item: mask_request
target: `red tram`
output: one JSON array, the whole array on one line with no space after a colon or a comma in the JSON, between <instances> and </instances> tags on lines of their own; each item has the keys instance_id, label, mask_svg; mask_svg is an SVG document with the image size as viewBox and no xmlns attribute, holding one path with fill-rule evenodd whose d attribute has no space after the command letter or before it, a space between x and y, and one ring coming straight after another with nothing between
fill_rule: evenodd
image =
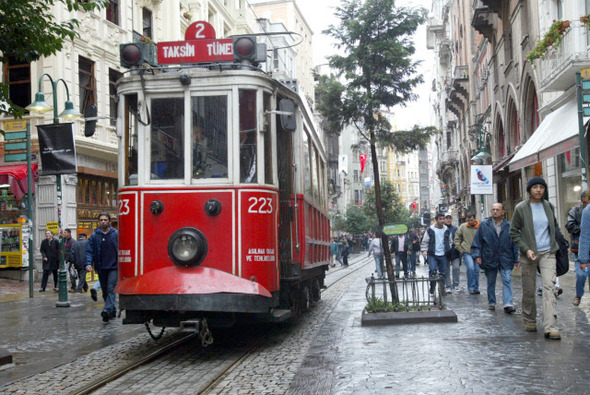
<instances>
[{"instance_id":1,"label":"red tram","mask_svg":"<svg viewBox=\"0 0 590 395\"><path fill-rule=\"evenodd\" d=\"M117 130L120 141L119 158L119 281L116 291L119 295L120 310L125 312L124 324L152 323L156 326L189 328L204 319L212 326L228 326L248 320L281 321L306 310L312 301L319 299L329 261L329 222L327 216L327 181L326 156L318 129L304 100L294 91L254 67L227 65L160 68L156 71L137 68L117 83L119 99Z\"/></svg>"}]
</instances>

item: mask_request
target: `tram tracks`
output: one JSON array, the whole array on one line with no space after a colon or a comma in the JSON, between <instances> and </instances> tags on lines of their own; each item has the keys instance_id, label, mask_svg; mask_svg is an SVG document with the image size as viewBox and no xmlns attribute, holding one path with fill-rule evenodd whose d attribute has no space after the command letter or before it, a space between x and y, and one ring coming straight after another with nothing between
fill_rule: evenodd
<instances>
[{"instance_id":1,"label":"tram tracks","mask_svg":"<svg viewBox=\"0 0 590 395\"><path fill-rule=\"evenodd\" d=\"M198 346L196 334L188 334L158 349L143 357L118 368L114 371L97 379L72 393L76 394L109 393L113 390L127 385L126 383L138 381L130 377L135 375L142 376L141 371L153 370L158 371L165 369L150 368L150 365L174 365L176 360L186 359L182 354L187 353L191 354L189 366L196 371L189 392L201 394L216 393L218 386L230 376L234 370L238 370L252 356L256 355L271 338L281 335L288 336L290 331L287 326L271 325L261 325L259 333L254 332L249 335L240 334L244 337L245 344L229 341L229 345L218 345L213 347L215 350ZM322 290L323 294L330 291L335 285L364 268L373 260L369 258L364 257L353 260L348 268L339 268L328 273L326 287ZM165 359L174 361L161 362ZM213 359L219 363L213 363ZM150 380L158 380L156 377Z\"/></svg>"}]
</instances>

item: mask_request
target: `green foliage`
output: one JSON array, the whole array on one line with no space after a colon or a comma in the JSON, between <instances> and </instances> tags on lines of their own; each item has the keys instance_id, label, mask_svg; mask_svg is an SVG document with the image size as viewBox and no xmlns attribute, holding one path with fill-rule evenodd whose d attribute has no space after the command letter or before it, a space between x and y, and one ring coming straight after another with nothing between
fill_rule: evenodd
<instances>
[{"instance_id":1,"label":"green foliage","mask_svg":"<svg viewBox=\"0 0 590 395\"><path fill-rule=\"evenodd\" d=\"M339 212L333 212L335 213L330 213L330 219L331 227L332 231L339 232L346 232L346 218Z\"/></svg>"},{"instance_id":2,"label":"green foliage","mask_svg":"<svg viewBox=\"0 0 590 395\"><path fill-rule=\"evenodd\" d=\"M62 21L57 21L52 11L53 7L56 3L64 3L69 11L90 11L104 7L108 4L108 0L88 0L84 1L74 0L1 0L0 5L0 57L2 63L7 63L10 57L25 62L33 62L44 56L53 55L62 50L66 40L74 40L79 34L75 31L80 22L75 18ZM19 117L23 116L24 110L15 106L8 98L8 90L6 84L0 84L0 101L6 101L10 106L12 115Z\"/></svg>"},{"instance_id":3,"label":"green foliage","mask_svg":"<svg viewBox=\"0 0 590 395\"><path fill-rule=\"evenodd\" d=\"M393 184L388 180L386 180L381 183L381 200L383 211L385 224L402 223L409 224L411 220L409 211L401 203L399 197L396 192ZM377 215L375 188L370 188L367 192L362 209L364 214L371 224L370 228L374 230L379 229L379 223Z\"/></svg>"},{"instance_id":4,"label":"green foliage","mask_svg":"<svg viewBox=\"0 0 590 395\"><path fill-rule=\"evenodd\" d=\"M342 104L341 98L345 88L333 75L328 76L324 75L320 75L318 80L318 84L316 88L316 94L318 95L318 99L316 103L316 108L322 115L322 125L325 131L329 134L339 134L343 126L343 116L340 111Z\"/></svg>"},{"instance_id":5,"label":"green foliage","mask_svg":"<svg viewBox=\"0 0 590 395\"><path fill-rule=\"evenodd\" d=\"M407 301L401 302L385 302L380 298L372 298L365 307L365 310L370 313L385 312L415 311L420 311L429 310L428 306L414 306L410 307L409 303Z\"/></svg>"},{"instance_id":6,"label":"green foliage","mask_svg":"<svg viewBox=\"0 0 590 395\"><path fill-rule=\"evenodd\" d=\"M363 234L371 230L372 225L369 218L367 218L362 208L352 205L348 207L346 212L345 227L344 231L351 234L356 235Z\"/></svg>"},{"instance_id":7,"label":"green foliage","mask_svg":"<svg viewBox=\"0 0 590 395\"><path fill-rule=\"evenodd\" d=\"M372 131L380 129L390 130L386 120L378 121L373 117L379 109L402 105L408 101L415 99L414 88L423 81L422 76L416 74L418 62L412 61L411 56L416 52L411 36L426 19L426 10L397 7L394 0L343 0L341 7L337 8L336 15L341 23L337 26L331 26L324 32L335 38L337 42L336 47L345 55L333 55L328 58L331 67L338 71L345 90L339 99L342 103L340 112L345 123L356 123L362 121L364 128Z\"/></svg>"},{"instance_id":8,"label":"green foliage","mask_svg":"<svg viewBox=\"0 0 590 395\"><path fill-rule=\"evenodd\" d=\"M563 39L563 35L566 33L570 26L570 22L558 20L553 22L553 23L543 38L539 40L535 47L526 57L526 60L532 65L534 60L538 58L544 59L550 50L557 51Z\"/></svg>"}]
</instances>

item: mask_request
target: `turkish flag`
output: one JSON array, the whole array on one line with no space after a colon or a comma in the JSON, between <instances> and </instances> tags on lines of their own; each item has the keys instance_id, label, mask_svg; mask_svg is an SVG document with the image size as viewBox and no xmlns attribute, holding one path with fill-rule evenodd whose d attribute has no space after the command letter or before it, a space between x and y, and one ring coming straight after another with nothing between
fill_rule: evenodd
<instances>
[{"instance_id":1,"label":"turkish flag","mask_svg":"<svg viewBox=\"0 0 590 395\"><path fill-rule=\"evenodd\" d=\"M364 171L365 165L367 157L367 154L361 154L359 158L360 158L361 170L361 175Z\"/></svg>"}]
</instances>

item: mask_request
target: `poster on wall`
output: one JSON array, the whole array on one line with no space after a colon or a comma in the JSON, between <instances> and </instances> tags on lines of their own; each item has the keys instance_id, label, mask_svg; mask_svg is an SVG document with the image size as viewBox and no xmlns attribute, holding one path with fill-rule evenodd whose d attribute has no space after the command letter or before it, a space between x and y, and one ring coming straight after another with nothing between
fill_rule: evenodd
<instances>
[{"instance_id":1,"label":"poster on wall","mask_svg":"<svg viewBox=\"0 0 590 395\"><path fill-rule=\"evenodd\" d=\"M470 179L471 189L471 195L493 195L493 187L492 178L493 174L492 165L471 165L471 175Z\"/></svg>"},{"instance_id":2,"label":"poster on wall","mask_svg":"<svg viewBox=\"0 0 590 395\"><path fill-rule=\"evenodd\" d=\"M47 175L70 174L77 173L77 162L75 150L74 133L74 128L72 123L37 125L38 131L40 151L40 155L42 166L42 175Z\"/></svg>"}]
</instances>

